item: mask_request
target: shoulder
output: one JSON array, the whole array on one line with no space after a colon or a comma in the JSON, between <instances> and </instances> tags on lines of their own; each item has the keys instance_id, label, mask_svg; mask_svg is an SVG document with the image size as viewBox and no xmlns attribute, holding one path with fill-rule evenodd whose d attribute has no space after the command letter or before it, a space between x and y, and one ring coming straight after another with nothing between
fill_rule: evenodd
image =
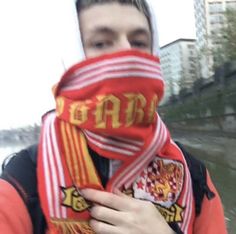
<instances>
[{"instance_id":1,"label":"shoulder","mask_svg":"<svg viewBox=\"0 0 236 234\"><path fill-rule=\"evenodd\" d=\"M219 234L227 234L227 230L225 221L224 212L221 200L219 195L210 177L208 171L207 174L207 184L211 190L215 195L213 199L209 200L205 196L202 202L202 209L200 215L196 218L194 226L194 233L203 234L212 234L210 233Z\"/></svg>"},{"instance_id":2,"label":"shoulder","mask_svg":"<svg viewBox=\"0 0 236 234\"><path fill-rule=\"evenodd\" d=\"M10 160L5 161L3 165L3 171L1 177L3 179L7 181L12 185L14 186L21 196L25 201L26 202L27 197L25 197L24 188L27 188L29 194L34 193L35 193L37 189L36 186L36 172L37 150L37 145L32 145L12 155L9 159Z\"/></svg>"},{"instance_id":3,"label":"shoulder","mask_svg":"<svg viewBox=\"0 0 236 234\"><path fill-rule=\"evenodd\" d=\"M209 234L213 233L218 234L226 234L227 232L225 223L224 214L222 203L219 195L211 179L208 171L203 162L199 160L188 152L178 141L176 143L182 151L188 166L191 175L193 188L193 192L195 200L196 215L197 215L194 226L194 233L201 234Z\"/></svg>"},{"instance_id":4,"label":"shoulder","mask_svg":"<svg viewBox=\"0 0 236 234\"><path fill-rule=\"evenodd\" d=\"M187 151L181 143L177 142L175 142L181 150L183 154L189 169L192 181L192 185L193 193L195 201L196 215L198 216L201 212L202 207L204 198L211 200L215 197L215 193L214 192L211 188L208 183L208 174L207 169L203 162L198 159Z\"/></svg>"},{"instance_id":5,"label":"shoulder","mask_svg":"<svg viewBox=\"0 0 236 234\"><path fill-rule=\"evenodd\" d=\"M2 168L4 170L10 168L15 165L16 162L21 164L27 162L32 166L35 166L36 168L37 154L37 144L33 144L35 145L31 145L26 148L25 148L18 152L16 152L6 157L7 158L3 161Z\"/></svg>"},{"instance_id":6,"label":"shoulder","mask_svg":"<svg viewBox=\"0 0 236 234\"><path fill-rule=\"evenodd\" d=\"M13 189L18 196L20 200L25 206L27 215L30 216L32 225L35 233L44 233L46 226L46 222L41 209L38 195L37 184L37 169L36 171L37 165L37 145L33 145L13 155L9 161L9 162L4 165L2 176L1 174L2 181L8 182L8 183Z\"/></svg>"},{"instance_id":7,"label":"shoulder","mask_svg":"<svg viewBox=\"0 0 236 234\"><path fill-rule=\"evenodd\" d=\"M30 217L27 211L27 209L24 203L18 193L12 185L6 181L2 179L0 179L0 208L1 206L0 214L1 218L0 219L0 229L2 233L12 234L16 233L23 234L31 234L32 232L32 227Z\"/></svg>"}]
</instances>

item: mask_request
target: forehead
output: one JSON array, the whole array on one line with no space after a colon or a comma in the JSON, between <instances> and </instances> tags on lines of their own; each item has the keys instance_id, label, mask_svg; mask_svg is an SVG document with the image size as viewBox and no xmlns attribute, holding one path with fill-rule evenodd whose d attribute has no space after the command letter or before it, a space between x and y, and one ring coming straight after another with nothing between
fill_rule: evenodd
<instances>
[{"instance_id":1,"label":"forehead","mask_svg":"<svg viewBox=\"0 0 236 234\"><path fill-rule=\"evenodd\" d=\"M141 28L145 29L149 31L149 26L148 21L145 15L134 6L129 4L122 4L113 2L114 3L95 4L89 7L82 10L79 15L81 30L83 34L93 32L97 28L102 27L106 27L111 28L115 31L127 31L134 30L137 28Z\"/></svg>"}]
</instances>

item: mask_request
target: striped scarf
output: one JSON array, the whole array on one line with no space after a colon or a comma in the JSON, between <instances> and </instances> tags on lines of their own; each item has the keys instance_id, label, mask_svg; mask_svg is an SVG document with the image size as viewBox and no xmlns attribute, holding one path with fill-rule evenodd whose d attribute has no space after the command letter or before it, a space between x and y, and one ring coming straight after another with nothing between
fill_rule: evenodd
<instances>
[{"instance_id":1,"label":"striped scarf","mask_svg":"<svg viewBox=\"0 0 236 234\"><path fill-rule=\"evenodd\" d=\"M86 60L74 66L67 71L54 89L56 104L56 110L48 113L43 117L43 123L40 140L38 163L38 186L40 199L43 211L47 221L50 233L94 233L88 224L89 216L89 208L91 204L84 200L80 193L82 188L94 188L111 192L117 189L126 192L133 188L133 195L137 198L149 200L155 203L160 211L164 213L163 207L172 210L175 204L182 208L180 225L186 231L192 221L192 204L191 181L182 153L171 139L167 129L156 111L157 106L163 95L164 83L161 75L159 58L148 54L132 50L102 56ZM115 173L109 180L106 188L103 187L88 150L88 146L100 155L109 159L121 161L121 165ZM166 196L164 187L170 189ZM145 190L140 184L145 184ZM159 183L156 187L157 180Z\"/></svg>"}]
</instances>

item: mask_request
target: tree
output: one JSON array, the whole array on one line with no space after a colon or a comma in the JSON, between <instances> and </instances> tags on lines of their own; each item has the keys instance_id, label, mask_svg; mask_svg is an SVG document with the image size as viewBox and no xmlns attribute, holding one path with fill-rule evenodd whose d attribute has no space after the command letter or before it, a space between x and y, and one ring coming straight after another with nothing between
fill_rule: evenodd
<instances>
[{"instance_id":1,"label":"tree","mask_svg":"<svg viewBox=\"0 0 236 234\"><path fill-rule=\"evenodd\" d=\"M224 44L223 44L226 51L227 52L226 55L227 60L230 61L236 59L236 9L230 9L225 12L226 19L226 24L224 28L223 26L222 32L224 36L224 41L223 39Z\"/></svg>"},{"instance_id":2,"label":"tree","mask_svg":"<svg viewBox=\"0 0 236 234\"><path fill-rule=\"evenodd\" d=\"M214 66L217 67L221 65L226 62L229 62L233 60L236 60L236 9L235 9L229 8L231 9L228 9L223 13L224 19L223 23L221 28L212 35L212 43L213 45L212 52L214 59Z\"/></svg>"}]
</instances>

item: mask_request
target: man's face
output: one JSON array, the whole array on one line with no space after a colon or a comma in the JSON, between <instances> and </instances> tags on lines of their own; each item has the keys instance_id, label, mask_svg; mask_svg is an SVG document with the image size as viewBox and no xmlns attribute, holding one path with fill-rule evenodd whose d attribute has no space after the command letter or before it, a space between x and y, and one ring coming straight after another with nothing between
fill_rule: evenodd
<instances>
[{"instance_id":1,"label":"man's face","mask_svg":"<svg viewBox=\"0 0 236 234\"><path fill-rule=\"evenodd\" d=\"M103 54L115 52L123 50L133 49L137 49L146 52L151 53L151 48L152 44L151 33L148 21L144 14L139 11L135 6L129 5L124 5L117 3L105 3L103 4L96 4L88 8L82 10L79 15L80 24L81 32L85 54L87 58L98 56Z\"/></svg>"}]
</instances>

